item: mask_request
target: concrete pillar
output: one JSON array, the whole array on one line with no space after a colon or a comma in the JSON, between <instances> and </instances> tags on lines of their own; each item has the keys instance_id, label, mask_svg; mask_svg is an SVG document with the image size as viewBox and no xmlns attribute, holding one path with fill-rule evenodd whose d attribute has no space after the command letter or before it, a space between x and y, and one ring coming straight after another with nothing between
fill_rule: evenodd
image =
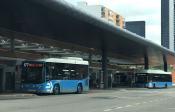
<instances>
[{"instance_id":1,"label":"concrete pillar","mask_svg":"<svg viewBox=\"0 0 175 112\"><path fill-rule=\"evenodd\" d=\"M147 69L145 70L149 69L149 60L147 50L145 50L144 57L144 69Z\"/></svg>"},{"instance_id":2,"label":"concrete pillar","mask_svg":"<svg viewBox=\"0 0 175 112\"><path fill-rule=\"evenodd\" d=\"M168 71L167 63L167 59L165 54L163 54L163 59L164 67L164 71L168 72L166 71Z\"/></svg>"},{"instance_id":3,"label":"concrete pillar","mask_svg":"<svg viewBox=\"0 0 175 112\"><path fill-rule=\"evenodd\" d=\"M89 59L89 64L91 67L92 61L92 51L89 52L89 56L88 59L89 57L88 61Z\"/></svg>"},{"instance_id":4,"label":"concrete pillar","mask_svg":"<svg viewBox=\"0 0 175 112\"><path fill-rule=\"evenodd\" d=\"M4 91L3 90L3 68L4 67L0 66L0 92Z\"/></svg>"},{"instance_id":5,"label":"concrete pillar","mask_svg":"<svg viewBox=\"0 0 175 112\"><path fill-rule=\"evenodd\" d=\"M14 52L15 47L14 43L15 45L14 40L15 40L14 37L11 37L10 42L10 51L13 52Z\"/></svg>"},{"instance_id":6,"label":"concrete pillar","mask_svg":"<svg viewBox=\"0 0 175 112\"><path fill-rule=\"evenodd\" d=\"M3 70L2 79L2 91L4 92L6 88L5 89L6 83L6 73L5 75L6 71L6 66L3 66Z\"/></svg>"},{"instance_id":7,"label":"concrete pillar","mask_svg":"<svg viewBox=\"0 0 175 112\"><path fill-rule=\"evenodd\" d=\"M108 79L107 66L107 62L108 64L107 59L107 53L106 48L104 45L102 48L102 70L104 85L104 89L107 89L108 87Z\"/></svg>"}]
</instances>

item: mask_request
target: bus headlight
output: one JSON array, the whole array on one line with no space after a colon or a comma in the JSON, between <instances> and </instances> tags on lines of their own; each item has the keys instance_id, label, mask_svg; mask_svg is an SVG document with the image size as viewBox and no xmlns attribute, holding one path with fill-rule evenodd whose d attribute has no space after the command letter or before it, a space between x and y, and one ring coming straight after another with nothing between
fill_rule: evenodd
<instances>
[{"instance_id":1,"label":"bus headlight","mask_svg":"<svg viewBox=\"0 0 175 112\"><path fill-rule=\"evenodd\" d=\"M45 87L46 89L50 89L51 87L51 83L47 83Z\"/></svg>"},{"instance_id":2,"label":"bus headlight","mask_svg":"<svg viewBox=\"0 0 175 112\"><path fill-rule=\"evenodd\" d=\"M153 84L152 83L148 83L148 87L153 87Z\"/></svg>"}]
</instances>

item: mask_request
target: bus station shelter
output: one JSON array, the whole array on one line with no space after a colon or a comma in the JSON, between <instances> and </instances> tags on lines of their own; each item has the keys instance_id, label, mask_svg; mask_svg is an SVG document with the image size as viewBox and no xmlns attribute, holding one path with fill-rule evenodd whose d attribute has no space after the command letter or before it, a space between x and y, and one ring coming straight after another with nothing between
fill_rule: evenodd
<instances>
[{"instance_id":1,"label":"bus station shelter","mask_svg":"<svg viewBox=\"0 0 175 112\"><path fill-rule=\"evenodd\" d=\"M1 0L0 7L0 35L11 39L10 43L11 53L9 57L16 53L14 47L14 39L17 39L32 42L40 43L45 45L52 46L74 50L82 51L87 53L91 53L100 54L101 56L102 69L104 81L104 88L108 87L107 65L109 61L108 58L111 57L116 59L127 60L128 64L143 64L146 70L152 65L163 65L163 69L167 72L167 65L171 64L175 64L175 53L146 39L128 31L120 28L100 19L93 16L89 14L74 6L73 6L62 0Z\"/></svg>"}]
</instances>

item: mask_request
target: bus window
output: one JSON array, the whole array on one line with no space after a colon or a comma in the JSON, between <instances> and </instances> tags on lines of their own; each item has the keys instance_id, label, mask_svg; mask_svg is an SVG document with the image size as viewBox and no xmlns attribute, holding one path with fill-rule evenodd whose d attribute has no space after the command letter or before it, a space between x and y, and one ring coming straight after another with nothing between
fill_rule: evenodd
<instances>
[{"instance_id":1,"label":"bus window","mask_svg":"<svg viewBox=\"0 0 175 112\"><path fill-rule=\"evenodd\" d=\"M86 65L81 65L71 64L70 67L70 78L71 80L76 79L81 79L89 77L88 76L88 66Z\"/></svg>"},{"instance_id":2,"label":"bus window","mask_svg":"<svg viewBox=\"0 0 175 112\"><path fill-rule=\"evenodd\" d=\"M47 65L46 69L47 68L46 70L47 76L50 80L67 80L69 75L70 75L70 73L68 69L68 66L66 64L60 63L56 63L52 64L54 63L50 64L52 63L47 63L46 67Z\"/></svg>"},{"instance_id":3,"label":"bus window","mask_svg":"<svg viewBox=\"0 0 175 112\"><path fill-rule=\"evenodd\" d=\"M43 75L43 64L33 63L35 64L31 63L30 64L28 63L24 63L23 65L22 78L22 82L25 83L40 83L44 81L43 78L44 80Z\"/></svg>"}]
</instances>

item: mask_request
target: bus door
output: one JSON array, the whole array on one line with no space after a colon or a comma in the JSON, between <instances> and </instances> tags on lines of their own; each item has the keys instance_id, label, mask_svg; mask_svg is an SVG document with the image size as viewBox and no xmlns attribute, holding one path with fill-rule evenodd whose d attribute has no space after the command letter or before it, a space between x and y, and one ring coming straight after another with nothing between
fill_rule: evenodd
<instances>
[{"instance_id":1,"label":"bus door","mask_svg":"<svg viewBox=\"0 0 175 112\"><path fill-rule=\"evenodd\" d=\"M61 89L63 92L71 92L76 90L76 88L77 80L71 80L67 77L63 77L63 81L62 79L60 83Z\"/></svg>"},{"instance_id":2,"label":"bus door","mask_svg":"<svg viewBox=\"0 0 175 112\"><path fill-rule=\"evenodd\" d=\"M89 81L88 76L88 66L84 65L72 64L67 65L69 66L68 69L69 67L69 72L67 74L68 78L67 82L68 84L67 86L70 91L77 91L77 87L79 83L81 83L83 87L83 88L87 88L87 85L89 88L88 79Z\"/></svg>"},{"instance_id":3,"label":"bus door","mask_svg":"<svg viewBox=\"0 0 175 112\"><path fill-rule=\"evenodd\" d=\"M63 87L61 88L63 92L71 92L76 90L78 79L77 81L74 77L74 74L70 74L70 71L69 70L65 70L64 73L63 80L61 80L60 85Z\"/></svg>"},{"instance_id":4,"label":"bus door","mask_svg":"<svg viewBox=\"0 0 175 112\"><path fill-rule=\"evenodd\" d=\"M47 71L51 71L47 73L51 75L51 78L48 79L52 80L56 80L58 81L59 79L60 88L61 92L69 92L73 90L74 89L75 91L75 87L77 80L71 80L70 78L71 74L70 70L71 71L69 68L69 65L68 64L60 63L53 64L51 63L47 63L48 69Z\"/></svg>"}]
</instances>

